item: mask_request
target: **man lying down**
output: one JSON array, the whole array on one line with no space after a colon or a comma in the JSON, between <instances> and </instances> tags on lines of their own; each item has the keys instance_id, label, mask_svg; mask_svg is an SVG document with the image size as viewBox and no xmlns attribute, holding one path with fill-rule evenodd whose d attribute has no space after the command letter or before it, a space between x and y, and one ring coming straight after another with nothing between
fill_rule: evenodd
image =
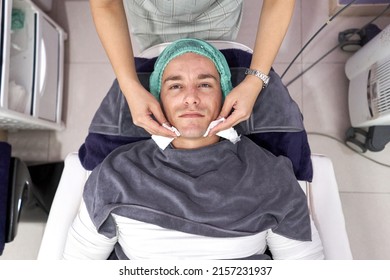
<instances>
[{"instance_id":1,"label":"man lying down","mask_svg":"<svg viewBox=\"0 0 390 280\"><path fill-rule=\"evenodd\" d=\"M224 56L215 48L204 41L193 39L182 39L172 43L160 54L150 79L150 90L161 103L167 118L179 137L172 139L158 137L122 146L113 151L101 164L94 169L86 183L80 210L69 232L64 252L64 259L241 259L267 259L266 248L270 251L273 259L324 259L323 250L319 235L310 217L306 198L293 173L291 162L286 157L276 157L244 136L238 137L233 128L218 135L206 135L211 122L217 119L224 99L231 89L230 71Z\"/></svg>"}]
</instances>

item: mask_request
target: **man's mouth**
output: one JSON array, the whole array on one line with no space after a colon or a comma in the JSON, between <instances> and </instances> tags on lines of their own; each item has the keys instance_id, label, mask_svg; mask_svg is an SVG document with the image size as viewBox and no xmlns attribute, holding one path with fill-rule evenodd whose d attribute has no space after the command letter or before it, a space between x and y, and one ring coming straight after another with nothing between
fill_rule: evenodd
<instances>
[{"instance_id":1,"label":"man's mouth","mask_svg":"<svg viewBox=\"0 0 390 280\"><path fill-rule=\"evenodd\" d=\"M180 115L179 114L179 118L203 118L204 116L203 114L196 112L187 112L185 113L184 113Z\"/></svg>"}]
</instances>

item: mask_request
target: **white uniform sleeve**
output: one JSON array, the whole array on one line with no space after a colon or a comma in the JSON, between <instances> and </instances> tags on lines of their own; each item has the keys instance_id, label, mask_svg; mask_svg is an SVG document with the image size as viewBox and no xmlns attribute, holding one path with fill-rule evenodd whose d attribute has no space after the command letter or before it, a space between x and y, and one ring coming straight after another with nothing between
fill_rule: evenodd
<instances>
[{"instance_id":1,"label":"white uniform sleeve","mask_svg":"<svg viewBox=\"0 0 390 280\"><path fill-rule=\"evenodd\" d=\"M278 260L284 259L295 260L315 260L324 259L323 246L318 232L312 220L311 221L312 241L299 241L295 240L276 234L272 230L268 230L267 239L267 243L272 254L273 259Z\"/></svg>"},{"instance_id":2,"label":"white uniform sleeve","mask_svg":"<svg viewBox=\"0 0 390 280\"><path fill-rule=\"evenodd\" d=\"M79 212L69 230L67 239L63 255L63 259L70 260L104 260L108 258L114 247L117 241L117 237L109 238L101 234L99 234L90 217L85 205L84 200L82 200Z\"/></svg>"}]
</instances>

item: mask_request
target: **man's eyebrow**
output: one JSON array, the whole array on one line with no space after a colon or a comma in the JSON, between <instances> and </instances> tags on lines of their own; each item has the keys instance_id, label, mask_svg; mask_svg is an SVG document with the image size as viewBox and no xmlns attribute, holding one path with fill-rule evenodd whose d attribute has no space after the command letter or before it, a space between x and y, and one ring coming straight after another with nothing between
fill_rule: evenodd
<instances>
[{"instance_id":1,"label":"man's eyebrow","mask_svg":"<svg viewBox=\"0 0 390 280\"><path fill-rule=\"evenodd\" d=\"M165 83L169 81L176 81L181 80L183 79L181 75L171 75L173 76L168 76L168 77L164 79L163 83Z\"/></svg>"},{"instance_id":2,"label":"man's eyebrow","mask_svg":"<svg viewBox=\"0 0 390 280\"><path fill-rule=\"evenodd\" d=\"M218 82L219 82L219 79L215 76L211 74L207 73L203 73L205 74L199 74L197 78L200 80L209 79L213 79ZM169 76L163 80L163 83L165 83L169 81L178 81L183 80L183 77L180 75L171 75L173 76Z\"/></svg>"},{"instance_id":3,"label":"man's eyebrow","mask_svg":"<svg viewBox=\"0 0 390 280\"><path fill-rule=\"evenodd\" d=\"M219 82L218 78L211 74L199 74L198 77L198 79L207 79L211 78L218 82Z\"/></svg>"}]
</instances>

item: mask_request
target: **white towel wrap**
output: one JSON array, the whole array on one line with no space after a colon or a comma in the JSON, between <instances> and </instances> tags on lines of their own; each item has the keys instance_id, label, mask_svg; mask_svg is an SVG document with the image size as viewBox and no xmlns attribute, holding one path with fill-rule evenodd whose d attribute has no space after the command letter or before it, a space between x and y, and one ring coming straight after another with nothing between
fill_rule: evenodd
<instances>
[{"instance_id":1,"label":"white towel wrap","mask_svg":"<svg viewBox=\"0 0 390 280\"><path fill-rule=\"evenodd\" d=\"M237 132L232 126L231 128L218 132L217 135L230 141L234 144L237 143L240 139L240 137ZM161 149L164 150L174 139L174 138L156 135L152 135L152 138ZM224 119L226 118L222 118L211 122L204 135L204 137L208 137L207 136L212 128L213 128L218 124L226 120ZM164 123L163 126L164 127L174 132L178 136L180 136L180 133L175 127L171 126L171 127Z\"/></svg>"}]
</instances>

